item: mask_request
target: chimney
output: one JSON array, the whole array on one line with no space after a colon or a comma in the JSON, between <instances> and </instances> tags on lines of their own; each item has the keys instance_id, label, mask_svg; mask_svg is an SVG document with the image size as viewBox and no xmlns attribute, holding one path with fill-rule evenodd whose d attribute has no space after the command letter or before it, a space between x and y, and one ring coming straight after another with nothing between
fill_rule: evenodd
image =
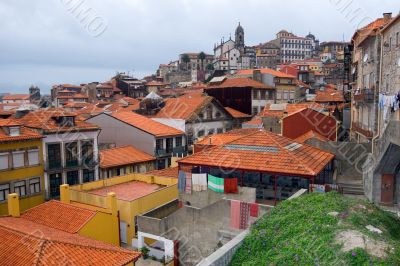
<instances>
[{"instance_id":1,"label":"chimney","mask_svg":"<svg viewBox=\"0 0 400 266\"><path fill-rule=\"evenodd\" d=\"M253 80L260 82L262 82L262 80L261 71L258 69L257 69L253 71Z\"/></svg>"},{"instance_id":2,"label":"chimney","mask_svg":"<svg viewBox=\"0 0 400 266\"><path fill-rule=\"evenodd\" d=\"M62 184L64 185L60 185L60 201L63 203L70 204L70 196L69 185L67 184Z\"/></svg>"},{"instance_id":3,"label":"chimney","mask_svg":"<svg viewBox=\"0 0 400 266\"><path fill-rule=\"evenodd\" d=\"M386 12L388 13L383 13L383 18L385 22L389 22L390 21L392 17L392 13L390 12Z\"/></svg>"},{"instance_id":4,"label":"chimney","mask_svg":"<svg viewBox=\"0 0 400 266\"><path fill-rule=\"evenodd\" d=\"M118 214L117 201L116 194L113 192L109 192L107 195L107 207L109 211L110 211L113 216L117 216Z\"/></svg>"},{"instance_id":5,"label":"chimney","mask_svg":"<svg viewBox=\"0 0 400 266\"><path fill-rule=\"evenodd\" d=\"M19 198L18 194L14 193L8 195L8 212L10 216L15 217L20 217L20 211Z\"/></svg>"}]
</instances>

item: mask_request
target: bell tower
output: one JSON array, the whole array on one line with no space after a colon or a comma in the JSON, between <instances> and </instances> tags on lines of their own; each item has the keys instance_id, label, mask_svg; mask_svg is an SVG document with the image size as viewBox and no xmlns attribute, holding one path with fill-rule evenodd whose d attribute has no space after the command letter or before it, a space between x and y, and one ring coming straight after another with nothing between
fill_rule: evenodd
<instances>
[{"instance_id":1,"label":"bell tower","mask_svg":"<svg viewBox=\"0 0 400 266\"><path fill-rule=\"evenodd\" d=\"M243 52L244 50L245 45L244 40L244 30L242 26L240 25L240 21L236 29L235 34L235 47L239 49L239 50Z\"/></svg>"}]
</instances>

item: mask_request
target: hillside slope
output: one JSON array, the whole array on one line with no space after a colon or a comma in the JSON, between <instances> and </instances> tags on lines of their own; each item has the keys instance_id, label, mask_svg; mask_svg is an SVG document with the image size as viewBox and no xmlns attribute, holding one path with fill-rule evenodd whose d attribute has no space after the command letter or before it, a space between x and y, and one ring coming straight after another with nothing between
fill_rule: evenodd
<instances>
[{"instance_id":1,"label":"hillside slope","mask_svg":"<svg viewBox=\"0 0 400 266\"><path fill-rule=\"evenodd\" d=\"M319 194L312 193L293 200L283 202L273 209L270 214L264 217L257 223L252 226L250 233L234 256L231 265L400 265L400 219L390 213L386 212L367 202L348 198L336 193Z\"/></svg>"}]
</instances>

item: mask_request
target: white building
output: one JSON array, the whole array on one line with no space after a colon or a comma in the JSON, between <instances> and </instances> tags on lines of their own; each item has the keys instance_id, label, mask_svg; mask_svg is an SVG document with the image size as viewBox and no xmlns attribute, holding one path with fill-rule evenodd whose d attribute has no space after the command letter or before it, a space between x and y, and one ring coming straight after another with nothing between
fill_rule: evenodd
<instances>
[{"instance_id":1,"label":"white building","mask_svg":"<svg viewBox=\"0 0 400 266\"><path fill-rule=\"evenodd\" d=\"M35 112L31 112L18 119L19 122L27 127L34 129L46 137L43 138L43 147L44 173L46 194L46 198L56 198L60 196L59 186L62 184L74 185L97 180L99 175L98 168L99 161L98 152L98 135L101 129L95 125L80 121L75 119L76 114L57 109L50 109L48 110L40 110Z\"/></svg>"},{"instance_id":2,"label":"white building","mask_svg":"<svg viewBox=\"0 0 400 266\"><path fill-rule=\"evenodd\" d=\"M28 94L11 94L9 95L4 95L2 98L2 103L8 104L13 103L25 104L29 104L30 102L30 95Z\"/></svg>"},{"instance_id":3,"label":"white building","mask_svg":"<svg viewBox=\"0 0 400 266\"><path fill-rule=\"evenodd\" d=\"M279 41L281 52L281 62L284 63L289 62L295 60L302 60L307 58L311 58L313 54L313 50L316 46L312 38L302 37L297 36L292 33L290 33L285 30L281 30L276 36Z\"/></svg>"},{"instance_id":4,"label":"white building","mask_svg":"<svg viewBox=\"0 0 400 266\"><path fill-rule=\"evenodd\" d=\"M162 169L171 166L171 159L173 155L181 155L187 151L186 146L186 140L184 132L175 128L163 124L141 115L131 112L118 112L111 114L102 113L87 120L90 123L96 124L101 127L101 131L99 135L99 142L103 144L115 144L116 146L131 145L144 152L157 158L156 165L157 169Z\"/></svg>"}]
</instances>

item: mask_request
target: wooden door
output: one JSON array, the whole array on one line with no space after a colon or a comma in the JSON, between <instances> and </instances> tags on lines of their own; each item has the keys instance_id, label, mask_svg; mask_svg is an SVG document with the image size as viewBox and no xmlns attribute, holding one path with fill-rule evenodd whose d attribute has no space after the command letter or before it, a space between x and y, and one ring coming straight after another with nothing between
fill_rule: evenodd
<instances>
[{"instance_id":1,"label":"wooden door","mask_svg":"<svg viewBox=\"0 0 400 266\"><path fill-rule=\"evenodd\" d=\"M392 205L393 204L394 196L394 175L392 174L384 174L383 176L382 174L381 185L381 203L386 204Z\"/></svg>"}]
</instances>

